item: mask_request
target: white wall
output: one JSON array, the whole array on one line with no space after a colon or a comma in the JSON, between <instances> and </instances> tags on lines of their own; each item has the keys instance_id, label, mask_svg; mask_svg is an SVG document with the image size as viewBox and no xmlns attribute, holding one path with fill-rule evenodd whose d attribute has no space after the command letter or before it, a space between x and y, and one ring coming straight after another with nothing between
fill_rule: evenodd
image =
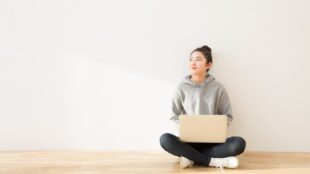
<instances>
[{"instance_id":1,"label":"white wall","mask_svg":"<svg viewBox=\"0 0 310 174\"><path fill-rule=\"evenodd\" d=\"M160 135L170 129L168 119L170 117L171 97L178 81L189 72L187 68L188 54L195 48L207 43L213 49L214 63L211 73L224 84L231 97L235 119L229 129L229 135L243 136L247 141L247 150L266 151L310 151L309 123L310 119L309 103L310 93L310 37L309 10L310 2L306 0L276 1L267 0L203 1L192 0L148 1L139 0L125 1L87 1L65 0L41 1L1 0L0 6L0 150L80 149L108 149L161 150L159 143Z\"/></svg>"}]
</instances>

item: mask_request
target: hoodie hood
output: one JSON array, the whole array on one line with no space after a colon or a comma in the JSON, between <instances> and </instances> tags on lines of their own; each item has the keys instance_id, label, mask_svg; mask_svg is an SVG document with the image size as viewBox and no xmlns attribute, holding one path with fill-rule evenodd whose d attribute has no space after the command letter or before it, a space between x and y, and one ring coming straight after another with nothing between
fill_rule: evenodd
<instances>
[{"instance_id":1,"label":"hoodie hood","mask_svg":"<svg viewBox=\"0 0 310 174\"><path fill-rule=\"evenodd\" d=\"M210 74L206 73L205 76L206 77L204 81L205 82L199 83L199 84L192 81L191 79L192 75L188 75L183 78L182 82L186 84L188 84L192 86L199 87L203 87L207 85L209 83L215 80L215 78Z\"/></svg>"}]
</instances>

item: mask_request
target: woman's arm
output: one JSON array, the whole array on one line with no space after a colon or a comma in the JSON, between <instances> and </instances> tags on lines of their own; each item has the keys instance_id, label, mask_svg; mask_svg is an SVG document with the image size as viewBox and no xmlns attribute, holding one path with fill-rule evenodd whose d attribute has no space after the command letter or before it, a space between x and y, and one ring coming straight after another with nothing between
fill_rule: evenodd
<instances>
[{"instance_id":1,"label":"woman's arm","mask_svg":"<svg viewBox=\"0 0 310 174\"><path fill-rule=\"evenodd\" d=\"M179 124L179 114L180 116L183 111L182 98L182 97L180 88L178 87L173 96L172 101L172 115L169 120L177 124Z\"/></svg>"},{"instance_id":2,"label":"woman's arm","mask_svg":"<svg viewBox=\"0 0 310 174\"><path fill-rule=\"evenodd\" d=\"M231 123L233 119L232 110L230 100L226 90L224 89L226 88L224 88L221 93L219 101L218 114L223 115L227 115L227 125L228 127Z\"/></svg>"}]
</instances>

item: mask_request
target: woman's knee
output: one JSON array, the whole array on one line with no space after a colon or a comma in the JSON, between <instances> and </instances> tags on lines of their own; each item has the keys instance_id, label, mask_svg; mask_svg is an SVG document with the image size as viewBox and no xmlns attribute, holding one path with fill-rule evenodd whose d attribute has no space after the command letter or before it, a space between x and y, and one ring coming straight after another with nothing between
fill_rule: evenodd
<instances>
[{"instance_id":1,"label":"woman's knee","mask_svg":"<svg viewBox=\"0 0 310 174\"><path fill-rule=\"evenodd\" d=\"M235 136L236 137L231 137L231 143L229 143L229 145L228 149L232 156L235 156L240 154L244 152L246 147L246 142L244 138Z\"/></svg>"},{"instance_id":2,"label":"woman's knee","mask_svg":"<svg viewBox=\"0 0 310 174\"><path fill-rule=\"evenodd\" d=\"M173 148L175 143L176 143L177 137L174 135L170 133L165 133L161 135L160 139L160 143L161 147L165 149L165 150Z\"/></svg>"}]
</instances>

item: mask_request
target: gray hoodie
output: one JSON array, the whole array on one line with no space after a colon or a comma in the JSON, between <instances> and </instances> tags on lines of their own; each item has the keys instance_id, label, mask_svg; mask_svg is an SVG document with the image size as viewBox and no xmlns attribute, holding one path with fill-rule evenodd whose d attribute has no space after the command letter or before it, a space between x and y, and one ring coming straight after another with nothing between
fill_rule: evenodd
<instances>
[{"instance_id":1,"label":"gray hoodie","mask_svg":"<svg viewBox=\"0 0 310 174\"><path fill-rule=\"evenodd\" d=\"M191 75L185 76L179 83L175 92L173 96L172 103L172 115L169 120L173 122L179 124L179 115L183 114L186 115L227 115L228 119L227 122L227 126L229 126L233 119L231 106L228 94L224 87L220 82L216 81L214 77L206 72L206 77L205 81L199 84L194 82L190 79Z\"/></svg>"}]
</instances>

